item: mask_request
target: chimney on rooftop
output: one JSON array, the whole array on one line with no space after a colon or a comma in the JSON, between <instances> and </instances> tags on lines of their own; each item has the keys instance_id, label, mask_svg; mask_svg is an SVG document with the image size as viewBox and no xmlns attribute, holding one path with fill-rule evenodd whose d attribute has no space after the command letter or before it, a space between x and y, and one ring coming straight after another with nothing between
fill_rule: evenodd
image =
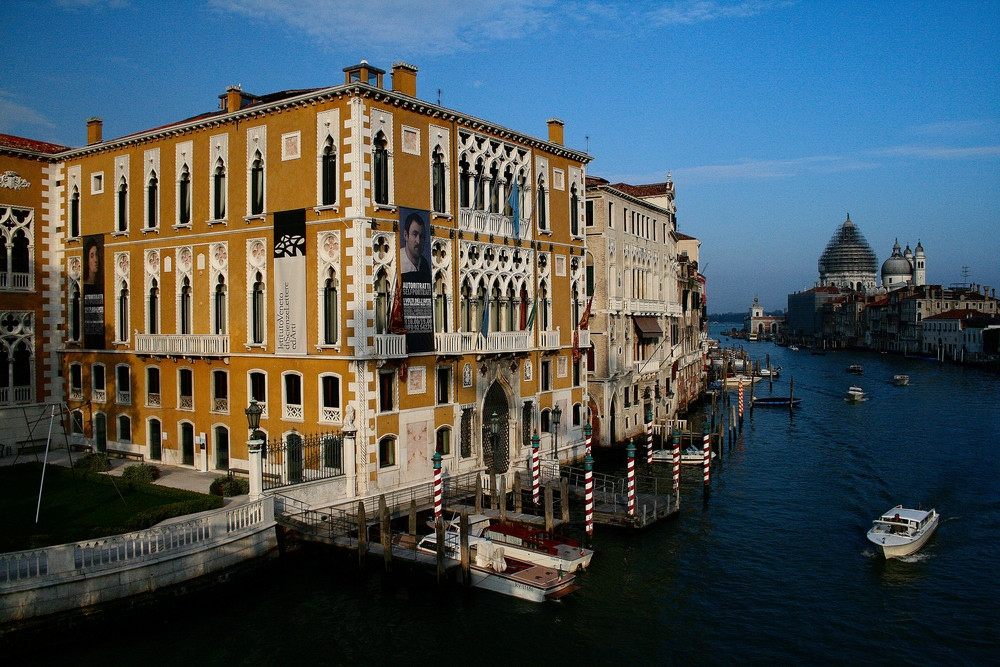
<instances>
[{"instance_id":1,"label":"chimney on rooftop","mask_svg":"<svg viewBox=\"0 0 1000 667\"><path fill-rule=\"evenodd\" d=\"M552 143L562 145L564 142L564 123L561 119L553 118L547 121L549 133L549 137L548 140Z\"/></svg>"},{"instance_id":2,"label":"chimney on rooftop","mask_svg":"<svg viewBox=\"0 0 1000 667\"><path fill-rule=\"evenodd\" d=\"M238 110L241 108L242 98L242 91L240 85L232 85L226 88L226 112L233 112Z\"/></svg>"},{"instance_id":3,"label":"chimney on rooftop","mask_svg":"<svg viewBox=\"0 0 1000 667\"><path fill-rule=\"evenodd\" d=\"M392 81L392 90L409 96L416 97L416 76L418 68L404 62L398 62L393 64L391 69Z\"/></svg>"},{"instance_id":4,"label":"chimney on rooftop","mask_svg":"<svg viewBox=\"0 0 1000 667\"><path fill-rule=\"evenodd\" d=\"M88 145L99 143L102 141L102 137L103 119L98 117L93 117L88 119L87 120L87 139Z\"/></svg>"}]
</instances>

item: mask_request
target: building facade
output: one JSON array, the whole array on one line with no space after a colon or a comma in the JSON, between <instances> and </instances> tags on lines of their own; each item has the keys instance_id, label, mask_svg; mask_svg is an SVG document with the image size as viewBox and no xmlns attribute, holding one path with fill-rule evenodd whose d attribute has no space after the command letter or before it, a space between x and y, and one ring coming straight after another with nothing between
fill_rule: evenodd
<instances>
[{"instance_id":1,"label":"building facade","mask_svg":"<svg viewBox=\"0 0 1000 667\"><path fill-rule=\"evenodd\" d=\"M62 188L56 157L66 147L0 134L0 447L5 454L14 453L22 445L44 444L52 420L54 433L61 443L66 418L61 408L63 380L57 351L61 345L61 323L63 319L61 256L62 252L61 207Z\"/></svg>"},{"instance_id":2,"label":"building facade","mask_svg":"<svg viewBox=\"0 0 1000 667\"><path fill-rule=\"evenodd\" d=\"M586 214L588 293L593 296L589 327L591 340L588 387L593 431L596 443L609 445L643 433L648 413L658 424L675 416L679 407L699 395L703 366L702 325L704 309L704 279L697 271L698 240L677 232L673 182L635 186L592 177L587 179Z\"/></svg>"},{"instance_id":3,"label":"building facade","mask_svg":"<svg viewBox=\"0 0 1000 667\"><path fill-rule=\"evenodd\" d=\"M269 440L322 431L356 432L356 444L321 463L343 469L349 494L364 495L431 479L433 453L441 452L446 474L475 470L504 474L527 460L531 434L540 429L548 455L570 458L582 442L586 372L572 345L585 288L583 202L586 154L563 146L562 122L550 119L548 139L535 138L416 98L416 67L398 62L390 74L363 61L345 69L343 85L254 96L233 86L220 96L221 110L124 138L103 141L99 119L90 120L89 144L60 156L65 193L67 331L63 367L78 437L106 446L143 452L148 460L221 472L247 464L245 408L252 399L264 409L259 428ZM552 414L557 406L565 416L556 427Z\"/></svg>"}]
</instances>

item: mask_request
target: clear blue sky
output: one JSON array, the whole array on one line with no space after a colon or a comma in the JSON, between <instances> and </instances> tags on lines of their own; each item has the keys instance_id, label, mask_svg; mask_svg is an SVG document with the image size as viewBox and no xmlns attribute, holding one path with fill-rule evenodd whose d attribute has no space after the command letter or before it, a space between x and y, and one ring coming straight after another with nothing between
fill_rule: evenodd
<instances>
[{"instance_id":1,"label":"clear blue sky","mask_svg":"<svg viewBox=\"0 0 1000 667\"><path fill-rule=\"evenodd\" d=\"M663 181L670 170L677 192L679 230L702 240L702 266L709 279L709 311L744 310L757 295L766 309L784 308L787 294L815 284L818 256L848 212L884 262L896 237L903 246L921 241L928 255L928 283L962 282L965 265L970 281L1000 287L1000 2L886 2L685 0L661 3L554 0L421 0L326 2L319 0L177 0L165 4L132 0L7 1L0 10L7 62L0 77L0 132L75 146L85 144L85 118L103 117L105 139L120 136L214 110L227 85L238 83L252 93L341 84L343 67L365 60L384 69L401 60L418 66L418 97L460 110L535 136L547 137L546 119L557 116L566 122L566 144L595 156L588 173L634 184Z\"/></svg>"}]
</instances>

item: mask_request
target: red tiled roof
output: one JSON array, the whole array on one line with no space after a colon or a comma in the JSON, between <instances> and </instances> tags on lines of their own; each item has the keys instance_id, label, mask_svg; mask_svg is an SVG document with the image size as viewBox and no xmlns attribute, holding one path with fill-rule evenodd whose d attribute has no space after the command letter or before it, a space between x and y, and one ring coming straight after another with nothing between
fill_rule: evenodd
<instances>
[{"instance_id":1,"label":"red tiled roof","mask_svg":"<svg viewBox=\"0 0 1000 667\"><path fill-rule=\"evenodd\" d=\"M24 138L11 135L0 134L0 147L8 147L23 150L43 153L52 154L67 150L68 147Z\"/></svg>"},{"instance_id":2,"label":"red tiled roof","mask_svg":"<svg viewBox=\"0 0 1000 667\"><path fill-rule=\"evenodd\" d=\"M676 236L677 236L678 240L699 240L695 237L693 237L679 232L675 232Z\"/></svg>"},{"instance_id":3,"label":"red tiled roof","mask_svg":"<svg viewBox=\"0 0 1000 667\"><path fill-rule=\"evenodd\" d=\"M632 196L639 198L668 194L669 190L669 186L668 182L640 185L632 185L624 183L613 184L612 187Z\"/></svg>"},{"instance_id":4,"label":"red tiled roof","mask_svg":"<svg viewBox=\"0 0 1000 667\"><path fill-rule=\"evenodd\" d=\"M961 319L985 315L981 311L970 309L954 309L926 317L923 320L934 319L944 319L948 320Z\"/></svg>"}]
</instances>

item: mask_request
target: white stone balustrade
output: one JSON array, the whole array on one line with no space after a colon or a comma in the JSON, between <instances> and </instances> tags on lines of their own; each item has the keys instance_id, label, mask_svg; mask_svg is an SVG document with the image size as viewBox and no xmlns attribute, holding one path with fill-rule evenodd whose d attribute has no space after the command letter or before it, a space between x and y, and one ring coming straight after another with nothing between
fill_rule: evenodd
<instances>
[{"instance_id":1,"label":"white stone balustrade","mask_svg":"<svg viewBox=\"0 0 1000 667\"><path fill-rule=\"evenodd\" d=\"M135 352L142 354L183 355L229 355L229 335L185 335L135 334Z\"/></svg>"}]
</instances>

